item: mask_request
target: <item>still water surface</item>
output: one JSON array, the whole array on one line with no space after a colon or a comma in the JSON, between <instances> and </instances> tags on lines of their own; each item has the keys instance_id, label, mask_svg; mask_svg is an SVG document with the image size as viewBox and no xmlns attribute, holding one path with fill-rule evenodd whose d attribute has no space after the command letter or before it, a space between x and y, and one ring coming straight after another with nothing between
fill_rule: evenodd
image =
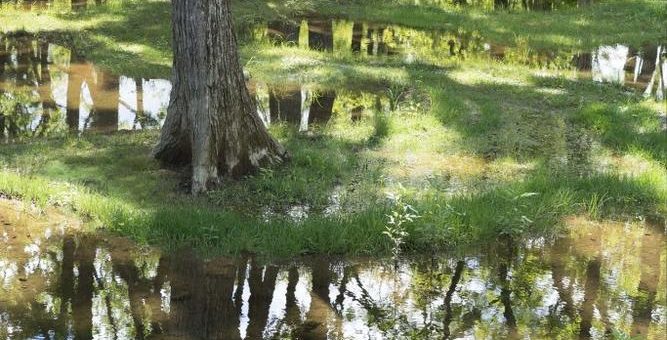
<instances>
[{"instance_id":1,"label":"still water surface","mask_svg":"<svg viewBox=\"0 0 667 340\"><path fill-rule=\"evenodd\" d=\"M493 249L471 249L458 254L444 254L400 260L397 266L389 259L311 257L271 262L246 257L203 260L188 252L162 253L110 235L76 233L76 224L59 217L44 218L23 210L15 203L0 200L0 339L82 339L173 338L240 339L283 338L314 339L457 338L607 338L613 335L634 335L662 340L667 332L667 246L664 228L640 223L596 223L577 218L571 218L572 233L554 240L534 239L512 245L502 241Z\"/></svg>"},{"instance_id":2,"label":"still water surface","mask_svg":"<svg viewBox=\"0 0 667 340\"><path fill-rule=\"evenodd\" d=\"M0 34L0 139L9 140L24 137L55 135L71 132L97 131L104 132L158 128L165 119L172 84L166 79L134 78L105 72L66 47L50 42L48 38L23 34ZM655 68L655 48L649 47L630 48L622 45L604 46L594 51L541 51L496 45L488 41L477 32L469 32L461 29L453 31L425 31L397 26L326 19L310 19L299 22L273 22L258 24L249 30L253 34L238 32L244 43L263 41L278 44L290 44L340 54L351 54L361 61L372 63L377 59L385 58L407 64L420 63L437 65L447 59L465 59L473 55L501 62L527 63L536 67L571 68L581 71L586 81L615 82L644 89ZM384 94L376 84L364 89L324 89L316 84L289 83L273 85L255 82L250 77L249 88L256 96L259 114L267 125L282 121L297 125L302 130L307 130L310 123L324 123L331 117L337 102L345 102L345 95ZM356 112L362 112L364 108L349 108L347 114L354 120Z\"/></svg>"}]
</instances>

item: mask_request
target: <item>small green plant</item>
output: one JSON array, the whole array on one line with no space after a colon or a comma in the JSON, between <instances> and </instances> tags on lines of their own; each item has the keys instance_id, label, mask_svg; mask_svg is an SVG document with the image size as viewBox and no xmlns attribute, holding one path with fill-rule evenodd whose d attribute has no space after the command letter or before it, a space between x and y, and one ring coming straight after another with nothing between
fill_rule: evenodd
<instances>
[{"instance_id":1,"label":"small green plant","mask_svg":"<svg viewBox=\"0 0 667 340\"><path fill-rule=\"evenodd\" d=\"M402 245L404 244L406 238L409 234L406 229L406 224L410 223L419 218L418 213L411 205L403 202L401 196L391 193L387 197L393 202L394 207L391 213L387 215L388 220L383 234L390 238L392 242L392 257L396 260L400 254Z\"/></svg>"},{"instance_id":2,"label":"small green plant","mask_svg":"<svg viewBox=\"0 0 667 340\"><path fill-rule=\"evenodd\" d=\"M512 237L513 236L520 235L531 228L529 227L534 224L534 220L526 216L525 212L530 211L530 203L529 199L539 196L539 193L533 192L527 192L512 197L508 202L513 207L501 215L499 222L502 226L502 229L499 234Z\"/></svg>"},{"instance_id":3,"label":"small green plant","mask_svg":"<svg viewBox=\"0 0 667 340\"><path fill-rule=\"evenodd\" d=\"M373 120L374 128L374 134L372 137L372 142L378 142L388 136L390 132L390 125L389 114L383 109L380 97L378 96L376 99L374 111L374 122Z\"/></svg>"}]
</instances>

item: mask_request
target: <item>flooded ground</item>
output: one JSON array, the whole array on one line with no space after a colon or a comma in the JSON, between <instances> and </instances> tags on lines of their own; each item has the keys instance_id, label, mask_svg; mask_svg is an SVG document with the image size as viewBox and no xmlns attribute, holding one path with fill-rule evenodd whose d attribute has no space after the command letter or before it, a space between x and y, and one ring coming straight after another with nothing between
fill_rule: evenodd
<instances>
[{"instance_id":1,"label":"flooded ground","mask_svg":"<svg viewBox=\"0 0 667 340\"><path fill-rule=\"evenodd\" d=\"M77 226L63 218L26 213L18 203L0 200L0 337L12 339L84 339L171 338L244 339L276 338L325 339L363 338L374 339L415 337L424 339L445 338L603 338L627 334L662 340L667 332L667 246L664 226L650 226L643 223L598 223L576 218L569 219L572 234L554 240L534 239L518 244L506 244L495 249L471 249L463 253L400 260L396 267L391 259L360 259L306 258L270 263L247 257L201 260L189 253L164 254L152 249L139 247L112 235L76 233Z\"/></svg>"},{"instance_id":2,"label":"flooded ground","mask_svg":"<svg viewBox=\"0 0 667 340\"><path fill-rule=\"evenodd\" d=\"M548 11L560 9L580 7L590 5L593 1L585 0L565 1L543 0L518 1L514 0L497 0L486 2L462 0L453 0L452 4L460 6L468 6L476 8L491 10L510 10L519 11L523 10L534 11ZM2 0L0 5L16 6L18 8L29 10L55 8L62 9L71 9L78 10L106 3L106 0L34 0L30 1L14 0ZM441 5L450 6L442 1L425 1L423 5L430 5L436 8Z\"/></svg>"},{"instance_id":3,"label":"flooded ground","mask_svg":"<svg viewBox=\"0 0 667 340\"><path fill-rule=\"evenodd\" d=\"M17 137L52 135L66 132L134 130L159 127L165 119L171 88L169 80L136 78L109 74L82 58L66 47L52 43L45 37L8 34L0 37L0 102L2 109L0 116L0 136L11 139ZM439 60L462 59L472 56L489 58L498 62L519 62L541 67L573 68L579 71L583 77L597 81L625 84L643 90L649 81L655 67L656 49L650 46L631 48L622 45L606 46L591 52L523 50L521 46L511 47L499 46L487 41L476 32L456 31L422 31L398 26L352 22L341 20L305 19L300 22L272 22L258 25L241 34L246 42L270 41L275 44L297 45L312 49L342 54L352 54L370 63L377 58L386 58L408 64L415 63L438 64ZM257 96L259 111L265 123L284 121L297 125L302 130L308 130L308 124L325 122L331 117L336 102L350 102L339 89L321 89L310 91L319 84L303 84L291 82L278 85L269 85L252 81L248 85ZM352 120L364 111L362 107L354 107L349 109ZM347 98L362 96L365 90L356 89L347 94ZM373 94L371 85L366 91Z\"/></svg>"},{"instance_id":4,"label":"flooded ground","mask_svg":"<svg viewBox=\"0 0 667 340\"><path fill-rule=\"evenodd\" d=\"M566 223L570 234L554 239L533 239L513 242L503 241L493 247L402 259L309 257L270 262L251 257L201 259L188 252L163 253L108 234L77 232L78 222L49 213L48 218L14 203L0 200L0 339L73 339L182 338L230 339L289 338L305 339L392 338L603 338L633 336L662 340L667 333L667 248L665 226L638 221L605 223L572 217ZM170 81L109 74L66 47L45 37L19 33L0 35L0 140L9 142L22 137L159 128L165 118L171 87ZM317 18L254 24L239 34L244 44L269 44L261 46L297 46L371 65L442 65L444 61L470 58L576 71L584 81L613 82L644 90L655 68L656 46L603 46L593 51L537 51L519 43L511 47L496 44L473 30L427 31L386 24ZM338 113L354 121L373 110L377 93L389 93L375 87L326 89L321 86L290 81L280 85L257 82L249 75L249 87L256 97L259 114L266 125L284 121L306 132L312 124L326 123ZM8 2L27 9L87 7L99 1L67 1ZM286 210L295 223L317 210L297 203ZM337 185L323 214L328 215L342 209L339 198L344 186ZM523 1L525 9L555 10L554 1ZM420 93L405 91L387 102L421 100ZM500 8L521 9L519 2L493 1ZM634 171L640 163L631 157L626 165ZM406 173L419 173L420 166L408 167ZM269 220L274 212L268 206L265 216ZM451 192L460 186L454 177ZM421 165L413 154L410 161Z\"/></svg>"},{"instance_id":5,"label":"flooded ground","mask_svg":"<svg viewBox=\"0 0 667 340\"><path fill-rule=\"evenodd\" d=\"M136 79L108 74L86 61L78 59L69 49L29 36L21 36L13 38L0 36L2 43L0 49L0 100L2 104L4 116L0 115L0 130L9 137L37 135L50 135L69 130L78 131L92 130L101 131L113 131L121 129L137 129L157 127L165 117L171 85L169 81L158 79Z\"/></svg>"}]
</instances>

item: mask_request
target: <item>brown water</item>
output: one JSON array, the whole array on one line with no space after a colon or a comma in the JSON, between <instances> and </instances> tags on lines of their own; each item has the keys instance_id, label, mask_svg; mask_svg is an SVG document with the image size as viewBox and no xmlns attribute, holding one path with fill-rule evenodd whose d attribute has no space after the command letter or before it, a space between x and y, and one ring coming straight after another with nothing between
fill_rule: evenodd
<instances>
[{"instance_id":1,"label":"brown water","mask_svg":"<svg viewBox=\"0 0 667 340\"><path fill-rule=\"evenodd\" d=\"M137 129L157 127L165 118L171 84L167 81L160 79L136 79L108 74L86 61L77 57L68 49L28 35L12 37L0 35L0 105L0 136L17 137L23 136L56 134L68 131L83 131L87 130L108 131L123 129Z\"/></svg>"},{"instance_id":2,"label":"brown water","mask_svg":"<svg viewBox=\"0 0 667 340\"><path fill-rule=\"evenodd\" d=\"M55 215L44 216L23 212L21 206L7 201L0 202L0 338L19 339L99 339L158 338L254 339L269 338L330 339L475 338L601 338L625 334L663 340L667 332L667 246L664 228L649 227L641 223L596 223L574 218L570 222L572 234L552 241L536 239L508 247L504 245L490 250L470 250L463 254L403 259L396 268L390 259L303 258L267 263L248 257L202 260L188 253L163 254L110 235L75 233L76 224Z\"/></svg>"}]
</instances>

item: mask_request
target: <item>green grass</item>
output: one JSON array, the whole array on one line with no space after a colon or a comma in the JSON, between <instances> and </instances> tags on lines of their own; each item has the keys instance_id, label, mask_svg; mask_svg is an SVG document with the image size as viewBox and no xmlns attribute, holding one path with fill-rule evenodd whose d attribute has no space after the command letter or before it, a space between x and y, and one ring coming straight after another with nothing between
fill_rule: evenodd
<instances>
[{"instance_id":1,"label":"green grass","mask_svg":"<svg viewBox=\"0 0 667 340\"><path fill-rule=\"evenodd\" d=\"M237 181L227 179L219 189L203 197L190 197L184 185L187 175L162 169L148 156L159 135L156 131L104 135L86 134L0 145L0 194L44 205L58 205L79 215L95 227L103 227L142 242L169 248L189 246L210 254L233 254L246 251L265 255L284 256L308 253L339 254L380 254L390 252L391 243L382 232L393 206L386 194L399 194L419 211L420 219L408 226L407 251L426 252L493 241L500 235L519 237L560 233L567 216L582 215L592 219L664 218L667 211L667 136L658 123L661 106L621 87L596 84L570 70L545 70L514 63L496 63L484 58L448 58L422 52L418 61L409 65L396 58L360 59L345 53L326 54L288 46L274 46L261 41L242 46L246 66L254 80L287 87L295 79L315 90L334 88L339 90L333 119L305 134L286 124L272 125L271 131L293 155L290 163ZM168 21L152 17L148 13L168 15L169 9L164 1L126 2L81 13L22 13L0 9L0 30L29 29L57 38L111 71L146 77L165 77L169 71ZM412 7L347 7L330 2L316 9L329 14L422 27L461 22L486 26L486 36L505 38L498 28L544 20L547 13L495 13L441 9L405 12ZM236 8L240 23L295 14L286 8L270 8L265 2L250 1ZM570 22L612 9L629 12L630 6L612 1L581 12L558 11L555 18L568 15ZM636 2L634 21L660 15L655 3ZM545 43L547 32L526 31L535 47ZM597 44L621 31L591 32L590 39ZM559 39L547 43L575 49L586 43ZM554 34L576 36L565 24L553 23ZM352 108L365 107L361 120L354 122L349 118ZM393 111L389 110L391 99L408 92ZM290 217L298 209L307 209L308 217ZM296 12L308 12L313 3L303 2ZM21 25L28 22L44 23L40 25Z\"/></svg>"},{"instance_id":2,"label":"green grass","mask_svg":"<svg viewBox=\"0 0 667 340\"><path fill-rule=\"evenodd\" d=\"M493 44L513 48L521 47L532 52L561 51L589 51L603 44L624 43L639 49L666 43L667 39L663 27L667 9L663 2L649 0L603 1L582 9L571 8L552 12L498 11L486 11L474 8L438 7L407 5L402 0L392 0L393 5L387 5L387 1L368 1L300 0L281 2L262 0L234 1L234 15L238 32L248 32L250 25L273 20L296 20L300 16L321 15L357 21L385 23L430 31L447 32L464 36L476 36ZM0 32L24 31L49 35L56 40L76 48L78 53L110 71L132 77L166 77L170 76L171 49L170 4L164 0L111 0L108 5L91 7L84 11L73 12L59 5L47 10L22 11L8 5L0 6ZM243 58L247 60L255 55L245 52Z\"/></svg>"}]
</instances>

